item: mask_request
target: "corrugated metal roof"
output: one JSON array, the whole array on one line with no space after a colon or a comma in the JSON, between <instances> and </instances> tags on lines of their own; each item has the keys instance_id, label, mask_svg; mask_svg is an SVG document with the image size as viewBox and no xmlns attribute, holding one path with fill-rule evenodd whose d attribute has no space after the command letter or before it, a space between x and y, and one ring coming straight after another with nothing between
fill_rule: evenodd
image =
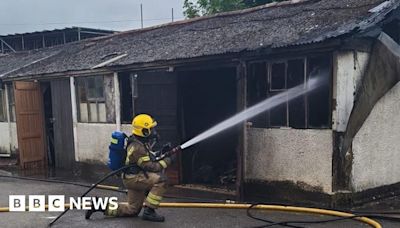
<instances>
[{"instance_id":1,"label":"corrugated metal roof","mask_svg":"<svg viewBox=\"0 0 400 228\"><path fill-rule=\"evenodd\" d=\"M1 38L6 38L16 36L26 36L43 34L47 33L62 32L73 31L77 31L78 29L96 32L100 33L111 34L116 32L111 30L98 29L82 27L78 27L72 26L74 27L66 27L61 29L57 29L47 30L38 31L23 33L16 33L12 34L0 35Z\"/></svg>"},{"instance_id":2,"label":"corrugated metal roof","mask_svg":"<svg viewBox=\"0 0 400 228\"><path fill-rule=\"evenodd\" d=\"M59 53L38 63L23 68L8 75L8 77L49 74L61 72L85 70L90 69L112 58L107 59L101 58L114 53L125 56L115 61L111 61L107 66L121 66L141 63L145 63L219 55L229 53L237 53L268 48L275 48L319 42L353 32L361 31L382 20L388 13L399 5L400 0L385 1L381 0L312 0L293 4L276 4L235 12L175 23L139 30L130 31L92 39L55 48ZM386 6L372 12L370 11L384 2L388 2ZM42 52L49 52L49 56L52 51L46 49ZM0 57L0 72L2 72L1 65ZM43 55L38 53L32 53L36 55Z\"/></svg>"}]
</instances>

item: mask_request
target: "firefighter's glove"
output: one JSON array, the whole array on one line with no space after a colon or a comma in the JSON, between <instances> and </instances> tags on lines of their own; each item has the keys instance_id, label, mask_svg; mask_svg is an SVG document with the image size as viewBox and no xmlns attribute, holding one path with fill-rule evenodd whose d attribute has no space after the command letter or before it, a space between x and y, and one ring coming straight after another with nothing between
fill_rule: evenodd
<instances>
[{"instance_id":1,"label":"firefighter's glove","mask_svg":"<svg viewBox=\"0 0 400 228\"><path fill-rule=\"evenodd\" d=\"M171 143L168 143L164 145L161 150L161 154L168 156L169 156L169 154L172 149Z\"/></svg>"}]
</instances>

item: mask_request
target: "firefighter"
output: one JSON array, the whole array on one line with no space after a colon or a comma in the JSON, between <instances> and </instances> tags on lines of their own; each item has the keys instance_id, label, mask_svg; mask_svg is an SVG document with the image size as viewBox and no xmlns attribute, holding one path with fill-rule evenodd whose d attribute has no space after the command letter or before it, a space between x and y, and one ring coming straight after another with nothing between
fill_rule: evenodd
<instances>
[{"instance_id":1,"label":"firefighter","mask_svg":"<svg viewBox=\"0 0 400 228\"><path fill-rule=\"evenodd\" d=\"M145 114L140 114L135 117L132 122L132 136L129 137L127 147L127 155L125 165L135 164L132 168L125 170L121 177L124 185L128 190L128 204L119 204L117 209L113 210L108 208L104 211L104 215L116 217L132 217L137 216L140 212L144 203L144 207L142 219L157 222L162 222L165 220L164 216L157 214L156 210L161 202L167 186L164 171L171 163L171 158L167 157L160 160L156 159L157 155L152 149L155 132L154 128L157 126L157 122L149 115ZM92 209L86 212L86 219L89 219L92 213L97 210Z\"/></svg>"}]
</instances>

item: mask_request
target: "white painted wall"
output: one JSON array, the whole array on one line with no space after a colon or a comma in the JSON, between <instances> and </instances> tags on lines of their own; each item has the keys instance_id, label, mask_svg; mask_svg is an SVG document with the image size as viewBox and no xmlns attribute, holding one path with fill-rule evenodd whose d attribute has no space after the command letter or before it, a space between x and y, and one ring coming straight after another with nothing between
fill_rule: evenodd
<instances>
[{"instance_id":1,"label":"white painted wall","mask_svg":"<svg viewBox=\"0 0 400 228\"><path fill-rule=\"evenodd\" d=\"M110 141L112 132L116 130L116 124L107 124L85 123L76 123L77 145L77 151L75 151L76 155L77 161L83 162L94 163L103 163L105 164L108 160L108 148Z\"/></svg>"},{"instance_id":2,"label":"white painted wall","mask_svg":"<svg viewBox=\"0 0 400 228\"><path fill-rule=\"evenodd\" d=\"M394 87L377 102L367 119L353 140L353 155L352 184L354 191L360 191L384 185L400 182L400 93L400 83L396 83L398 84Z\"/></svg>"},{"instance_id":3,"label":"white painted wall","mask_svg":"<svg viewBox=\"0 0 400 228\"><path fill-rule=\"evenodd\" d=\"M307 188L307 185L313 188L317 188L326 193L331 193L332 189L332 130L316 130L310 129L306 130L288 129L268 129L250 128L248 131L248 150L245 159L245 180L276 181L291 181L298 184L300 187Z\"/></svg>"},{"instance_id":4,"label":"white painted wall","mask_svg":"<svg viewBox=\"0 0 400 228\"><path fill-rule=\"evenodd\" d=\"M15 122L14 122L10 124L7 122L0 122L0 152L5 152L9 154L17 149L18 145L17 139L16 124Z\"/></svg>"},{"instance_id":5,"label":"white painted wall","mask_svg":"<svg viewBox=\"0 0 400 228\"><path fill-rule=\"evenodd\" d=\"M357 88L360 84L361 79L364 72L367 66L369 58L369 53L361 52L345 51L335 52L333 59L333 97L336 101L335 109L333 111L332 116L333 120L333 124L332 129L343 133L346 129L349 118L353 107L354 101L354 95Z\"/></svg>"},{"instance_id":6,"label":"white painted wall","mask_svg":"<svg viewBox=\"0 0 400 228\"><path fill-rule=\"evenodd\" d=\"M8 122L0 122L0 153L9 154L10 154L10 136L9 132L10 130Z\"/></svg>"},{"instance_id":7,"label":"white painted wall","mask_svg":"<svg viewBox=\"0 0 400 228\"><path fill-rule=\"evenodd\" d=\"M11 129L10 127L11 132L10 134L11 140L10 138L11 146L11 150L13 151L17 150L18 146L17 129L16 122L11 122L10 125Z\"/></svg>"}]
</instances>

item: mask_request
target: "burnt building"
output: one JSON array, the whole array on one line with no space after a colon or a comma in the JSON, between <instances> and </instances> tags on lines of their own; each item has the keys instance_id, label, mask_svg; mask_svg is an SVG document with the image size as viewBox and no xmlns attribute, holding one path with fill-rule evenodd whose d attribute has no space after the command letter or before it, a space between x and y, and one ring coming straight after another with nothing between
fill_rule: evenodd
<instances>
[{"instance_id":1,"label":"burnt building","mask_svg":"<svg viewBox=\"0 0 400 228\"><path fill-rule=\"evenodd\" d=\"M72 167L75 162L102 163L107 161L107 148L111 132L115 130L130 132L130 121L135 114L150 113L157 119L163 140L179 144L193 137L219 122L265 99L286 91L292 87L302 85L307 88L309 79L317 77L324 82L320 87L292 100L287 100L278 106L185 150L179 157L177 165L168 171L173 183L202 183L218 185L233 185L237 196L247 199L262 198L310 200L329 203L344 195L355 202L377 190L384 193L386 188L396 188L400 182L399 153L400 112L399 55L398 33L400 16L399 1L369 0L313 0L275 3L254 8L183 21L91 39L28 53L16 53L0 59L0 75L3 85L4 106L1 127L1 148L18 147L22 167L43 166L50 162L58 167ZM52 149L48 149L48 137L53 137Z\"/></svg>"}]
</instances>

